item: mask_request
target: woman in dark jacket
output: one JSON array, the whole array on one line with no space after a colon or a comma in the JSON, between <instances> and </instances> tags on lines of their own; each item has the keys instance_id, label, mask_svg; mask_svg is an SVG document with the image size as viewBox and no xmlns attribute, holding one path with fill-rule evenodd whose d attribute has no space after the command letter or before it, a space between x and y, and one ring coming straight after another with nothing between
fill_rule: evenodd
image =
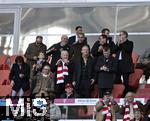
<instances>
[{"instance_id":1,"label":"woman in dark jacket","mask_svg":"<svg viewBox=\"0 0 150 121\"><path fill-rule=\"evenodd\" d=\"M18 94L19 98L20 97L24 96L24 92L29 89L29 83L30 73L30 69L29 65L25 63L23 57L21 56L17 56L15 60L15 63L13 65L9 75L9 79L11 80L11 85L13 86L12 89L12 96L16 96L18 92Z\"/></svg>"}]
</instances>

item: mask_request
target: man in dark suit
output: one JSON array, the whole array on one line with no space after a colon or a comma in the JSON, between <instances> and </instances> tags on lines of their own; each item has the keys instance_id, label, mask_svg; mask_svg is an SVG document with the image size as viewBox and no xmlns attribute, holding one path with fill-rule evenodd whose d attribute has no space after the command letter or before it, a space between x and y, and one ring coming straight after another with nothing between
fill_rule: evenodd
<instances>
[{"instance_id":1,"label":"man in dark suit","mask_svg":"<svg viewBox=\"0 0 150 121\"><path fill-rule=\"evenodd\" d=\"M81 52L82 54L79 58L75 58L74 63L74 75L73 82L75 86L75 88L77 92L80 96L80 97L85 98L89 98L90 96L90 88L93 83L94 83L95 79L94 67L94 63L93 59L90 55L90 47L88 45L84 45L82 48Z\"/></svg>"},{"instance_id":2,"label":"man in dark suit","mask_svg":"<svg viewBox=\"0 0 150 121\"><path fill-rule=\"evenodd\" d=\"M103 46L107 44L107 36L105 35L100 35L98 39L94 44L91 50L91 53L94 58L97 58L103 54Z\"/></svg>"},{"instance_id":3,"label":"man in dark suit","mask_svg":"<svg viewBox=\"0 0 150 121\"><path fill-rule=\"evenodd\" d=\"M117 56L116 56L118 60L118 72L116 80L116 83L121 83L121 74L123 77L123 82L125 86L125 93L127 93L129 89L129 75L134 72L134 66L132 60L133 43L133 42L128 40L128 33L125 31L121 31L119 37L120 35L119 41L117 43Z\"/></svg>"},{"instance_id":4,"label":"man in dark suit","mask_svg":"<svg viewBox=\"0 0 150 121\"><path fill-rule=\"evenodd\" d=\"M107 37L107 43L111 48L111 53L114 55L112 56L117 56L115 55L116 51L116 48L117 50L115 43L113 41L111 36L109 35L110 31L108 28L103 28L105 29L102 29L101 33L102 35L106 35Z\"/></svg>"},{"instance_id":5,"label":"man in dark suit","mask_svg":"<svg viewBox=\"0 0 150 121\"><path fill-rule=\"evenodd\" d=\"M81 50L84 45L87 45L87 42L86 42L84 33L80 33L79 35L78 33L78 39L77 43L76 43L71 46L72 50L71 52L72 58L79 58L81 55Z\"/></svg>"},{"instance_id":6,"label":"man in dark suit","mask_svg":"<svg viewBox=\"0 0 150 121\"><path fill-rule=\"evenodd\" d=\"M76 35L69 37L69 39L68 44L71 45L72 45L78 42L78 35L82 33L83 33L83 31L82 26L78 26L75 28L76 34ZM85 41L87 41L87 38L85 36Z\"/></svg>"},{"instance_id":7,"label":"man in dark suit","mask_svg":"<svg viewBox=\"0 0 150 121\"><path fill-rule=\"evenodd\" d=\"M109 91L110 92L112 91L114 82L114 74L117 70L117 63L116 59L112 57L110 53L110 49L108 45L107 45L103 47L103 55L98 58L97 63L95 67L95 69L98 74L98 84L100 91L100 96L103 97L105 92Z\"/></svg>"}]
</instances>

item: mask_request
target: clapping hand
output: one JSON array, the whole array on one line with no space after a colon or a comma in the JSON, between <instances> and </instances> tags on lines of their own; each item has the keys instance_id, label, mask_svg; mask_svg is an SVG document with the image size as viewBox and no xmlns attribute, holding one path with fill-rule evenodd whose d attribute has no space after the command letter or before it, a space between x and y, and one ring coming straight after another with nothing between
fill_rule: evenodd
<instances>
[{"instance_id":1,"label":"clapping hand","mask_svg":"<svg viewBox=\"0 0 150 121\"><path fill-rule=\"evenodd\" d=\"M98 49L98 52L101 52L103 50L103 46L100 45Z\"/></svg>"},{"instance_id":2,"label":"clapping hand","mask_svg":"<svg viewBox=\"0 0 150 121\"><path fill-rule=\"evenodd\" d=\"M60 64L60 63L62 60L63 59L59 59L56 64L56 65Z\"/></svg>"},{"instance_id":3,"label":"clapping hand","mask_svg":"<svg viewBox=\"0 0 150 121\"><path fill-rule=\"evenodd\" d=\"M104 64L100 69L100 70L107 71L108 71L108 69Z\"/></svg>"},{"instance_id":4,"label":"clapping hand","mask_svg":"<svg viewBox=\"0 0 150 121\"><path fill-rule=\"evenodd\" d=\"M24 74L19 74L20 79L21 78L24 78Z\"/></svg>"}]
</instances>

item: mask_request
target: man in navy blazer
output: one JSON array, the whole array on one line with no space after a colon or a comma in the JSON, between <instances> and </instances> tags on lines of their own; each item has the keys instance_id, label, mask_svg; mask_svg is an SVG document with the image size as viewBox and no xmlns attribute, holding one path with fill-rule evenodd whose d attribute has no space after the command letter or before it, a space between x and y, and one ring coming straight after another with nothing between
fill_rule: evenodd
<instances>
[{"instance_id":1,"label":"man in navy blazer","mask_svg":"<svg viewBox=\"0 0 150 121\"><path fill-rule=\"evenodd\" d=\"M76 34L76 35L69 37L69 39L68 44L71 45L75 44L78 40L78 35L82 33L83 33L83 31L82 26L78 26L75 28ZM85 38L86 43L87 42L87 38Z\"/></svg>"}]
</instances>

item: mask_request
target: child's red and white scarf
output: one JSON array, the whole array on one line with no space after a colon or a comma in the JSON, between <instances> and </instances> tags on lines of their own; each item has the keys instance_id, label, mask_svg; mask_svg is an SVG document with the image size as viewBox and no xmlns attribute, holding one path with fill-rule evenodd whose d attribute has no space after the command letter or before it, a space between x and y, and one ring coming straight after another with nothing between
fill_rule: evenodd
<instances>
[{"instance_id":1,"label":"child's red and white scarf","mask_svg":"<svg viewBox=\"0 0 150 121\"><path fill-rule=\"evenodd\" d=\"M64 76L66 75L67 77L68 73L68 68L65 63L61 60L61 61L57 66L57 84L64 83Z\"/></svg>"},{"instance_id":2,"label":"child's red and white scarf","mask_svg":"<svg viewBox=\"0 0 150 121\"><path fill-rule=\"evenodd\" d=\"M130 121L130 106L128 102L126 102L125 105L125 111L123 121ZM132 104L133 106L133 110L139 109L138 108L137 102L133 102Z\"/></svg>"},{"instance_id":3,"label":"child's red and white scarf","mask_svg":"<svg viewBox=\"0 0 150 121\"><path fill-rule=\"evenodd\" d=\"M112 114L111 107L112 103L110 101L108 105L104 105L102 110L102 114L105 115L105 121L112 121Z\"/></svg>"}]
</instances>

